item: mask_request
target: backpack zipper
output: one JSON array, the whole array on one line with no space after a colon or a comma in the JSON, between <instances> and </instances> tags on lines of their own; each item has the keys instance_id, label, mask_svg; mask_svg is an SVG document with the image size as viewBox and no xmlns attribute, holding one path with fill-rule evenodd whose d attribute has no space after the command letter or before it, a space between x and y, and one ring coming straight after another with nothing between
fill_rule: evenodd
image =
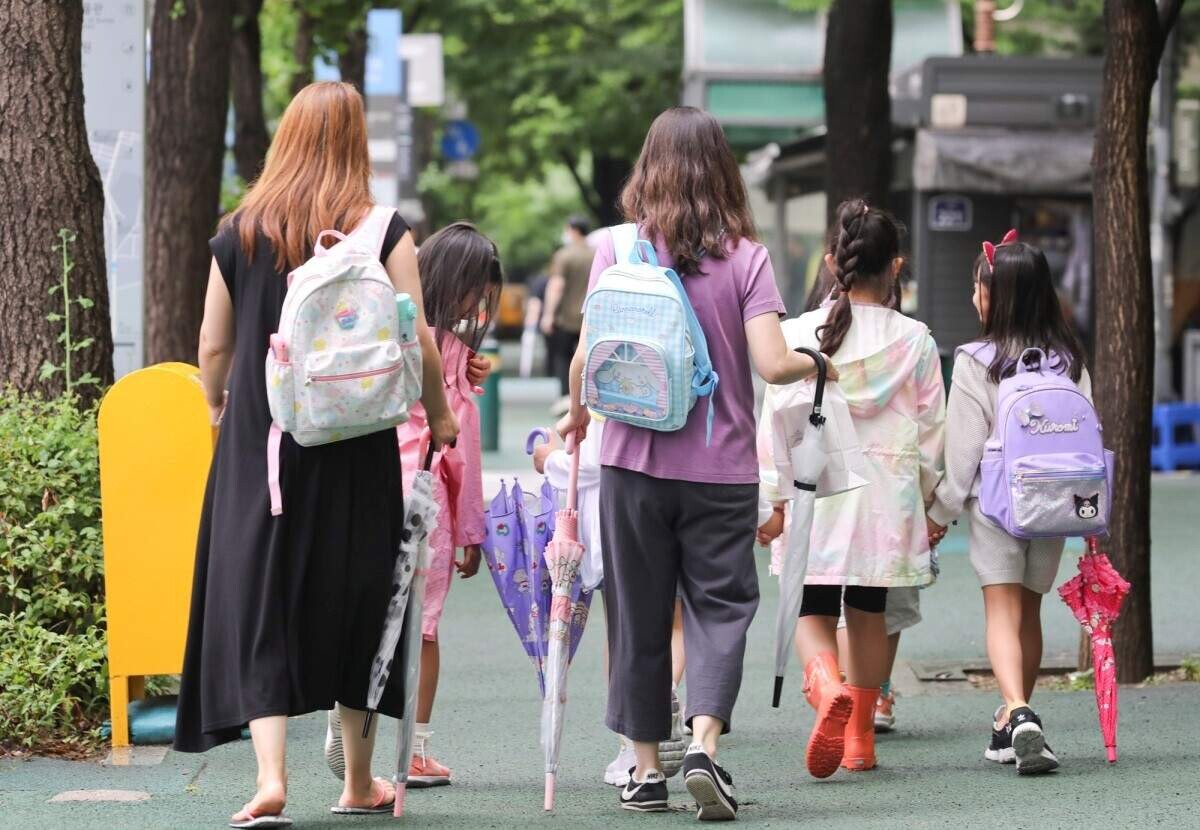
<instances>
[{"instance_id":1,"label":"backpack zipper","mask_svg":"<svg viewBox=\"0 0 1200 830\"><path fill-rule=\"evenodd\" d=\"M334 382L361 379L385 374L398 370L403 364L397 363L390 366L378 369L331 375L318 375L308 376L305 381L305 385L315 382Z\"/></svg>"}]
</instances>

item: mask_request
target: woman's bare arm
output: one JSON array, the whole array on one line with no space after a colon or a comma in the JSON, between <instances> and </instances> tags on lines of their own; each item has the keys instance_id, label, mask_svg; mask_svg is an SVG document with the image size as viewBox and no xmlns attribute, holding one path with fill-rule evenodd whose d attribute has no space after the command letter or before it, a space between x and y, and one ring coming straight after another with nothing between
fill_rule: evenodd
<instances>
[{"instance_id":1,"label":"woman's bare arm","mask_svg":"<svg viewBox=\"0 0 1200 830\"><path fill-rule=\"evenodd\" d=\"M223 412L227 387L235 346L234 310L228 288L214 257L211 263L198 348L201 383L211 412L213 424L217 425Z\"/></svg>"}]
</instances>

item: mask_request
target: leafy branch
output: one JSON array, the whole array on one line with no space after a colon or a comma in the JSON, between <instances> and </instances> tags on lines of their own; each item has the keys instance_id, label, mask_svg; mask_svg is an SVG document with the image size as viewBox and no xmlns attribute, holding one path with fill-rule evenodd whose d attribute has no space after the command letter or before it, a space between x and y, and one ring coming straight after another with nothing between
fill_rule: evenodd
<instances>
[{"instance_id":1,"label":"leafy branch","mask_svg":"<svg viewBox=\"0 0 1200 830\"><path fill-rule=\"evenodd\" d=\"M76 234L67 228L61 228L58 233L59 242L51 247L61 255L61 281L48 290L51 295L62 294L62 312L52 312L46 316L47 321L61 325L62 331L56 341L64 346L63 363L56 364L47 359L42 365L39 376L41 380L50 379L59 373L63 373L65 393L70 397L77 386L97 385L100 380L89 372L76 379L72 377L72 358L74 354L93 345L95 338L87 337L77 341L72 338L72 307L77 306L82 312L94 307L94 300L83 296L72 298L70 292L70 275L76 265L71 254L71 246L77 239Z\"/></svg>"}]
</instances>

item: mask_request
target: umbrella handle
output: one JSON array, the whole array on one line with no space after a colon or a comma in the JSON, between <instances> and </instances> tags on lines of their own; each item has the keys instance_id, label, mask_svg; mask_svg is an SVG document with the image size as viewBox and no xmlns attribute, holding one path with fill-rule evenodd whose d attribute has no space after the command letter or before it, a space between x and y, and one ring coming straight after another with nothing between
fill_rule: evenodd
<instances>
[{"instance_id":1,"label":"umbrella handle","mask_svg":"<svg viewBox=\"0 0 1200 830\"><path fill-rule=\"evenodd\" d=\"M532 430L528 435L525 447L525 451L527 455L532 456L540 438L542 443L550 443L551 439L549 430L543 427L539 427Z\"/></svg>"},{"instance_id":2,"label":"umbrella handle","mask_svg":"<svg viewBox=\"0 0 1200 830\"><path fill-rule=\"evenodd\" d=\"M805 347L798 347L795 351L806 355L813 359L817 368L817 378L814 398L813 411L809 421L815 426L819 426L825 422L821 413L828 368L825 356L813 349Z\"/></svg>"},{"instance_id":3,"label":"umbrella handle","mask_svg":"<svg viewBox=\"0 0 1200 830\"><path fill-rule=\"evenodd\" d=\"M431 430L425 429L421 434L418 446L418 456L423 458L422 470L427 472L431 470L433 460L436 450L433 443Z\"/></svg>"},{"instance_id":4,"label":"umbrella handle","mask_svg":"<svg viewBox=\"0 0 1200 830\"><path fill-rule=\"evenodd\" d=\"M567 500L567 509L577 510L577 495L580 460L578 433L573 431L566 438L566 450L571 458L571 467L568 485Z\"/></svg>"}]
</instances>

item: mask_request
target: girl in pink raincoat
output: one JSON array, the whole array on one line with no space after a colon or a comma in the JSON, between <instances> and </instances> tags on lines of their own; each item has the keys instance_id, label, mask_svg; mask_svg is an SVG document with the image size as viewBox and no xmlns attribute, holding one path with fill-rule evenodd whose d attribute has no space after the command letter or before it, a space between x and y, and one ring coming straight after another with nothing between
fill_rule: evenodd
<instances>
[{"instance_id":1,"label":"girl in pink raincoat","mask_svg":"<svg viewBox=\"0 0 1200 830\"><path fill-rule=\"evenodd\" d=\"M427 580L422 628L424 642L415 728L416 739L408 786L449 785L452 771L434 759L430 751L430 722L438 681L440 658L437 630L455 570L465 579L477 573L481 558L480 545L485 537L479 414L474 399L477 384L491 367L475 354L497 307L502 276L496 245L469 223L457 222L437 232L420 247L418 257L426 316L434 330L442 360L445 395L461 426L457 445L445 449L434 462L435 494L441 507L437 527L431 537L431 565ZM416 405L409 421L398 429L406 485L421 465L418 446L425 427L424 411ZM463 552L461 559L455 559L458 548Z\"/></svg>"},{"instance_id":2,"label":"girl in pink raincoat","mask_svg":"<svg viewBox=\"0 0 1200 830\"><path fill-rule=\"evenodd\" d=\"M430 721L439 678L440 656L438 628L455 570L465 579L476 574L481 560L480 545L485 538L479 413L473 399L491 364L475 353L495 314L503 277L495 244L468 222L456 222L435 233L420 248L417 255L425 315L440 351L445 397L460 426L457 443L438 452L431 468L435 479L435 495L440 507L436 527L430 537L431 561L426 584L422 624L423 644L416 716L414 751L408 778L409 788L451 784L451 770L434 759L430 751L431 736ZM412 407L409 421L397 428L405 491L423 463L419 446L427 424L426 412L418 403ZM336 774L340 768L340 725L331 716L325 757ZM462 559L455 558L461 548Z\"/></svg>"}]
</instances>

